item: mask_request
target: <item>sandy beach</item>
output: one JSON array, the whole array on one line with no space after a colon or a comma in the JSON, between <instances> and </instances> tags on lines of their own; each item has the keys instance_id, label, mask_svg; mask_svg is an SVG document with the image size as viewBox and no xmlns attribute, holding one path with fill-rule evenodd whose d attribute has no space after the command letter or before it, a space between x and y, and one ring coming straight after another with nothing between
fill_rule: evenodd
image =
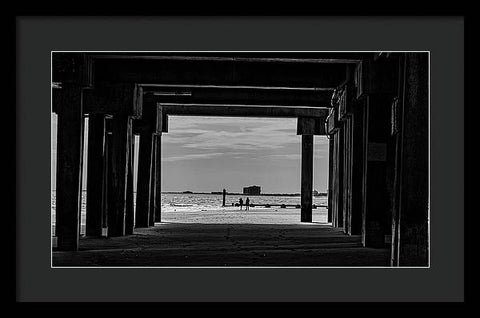
<instances>
[{"instance_id":1,"label":"sandy beach","mask_svg":"<svg viewBox=\"0 0 480 318\"><path fill-rule=\"evenodd\" d=\"M166 211L162 213L162 221L176 223L222 224L228 223L235 224L302 224L300 221L300 209L290 208L251 208L245 212L245 209L241 210L237 207L225 207L212 210L201 210L195 211L183 210L179 208L175 211ZM313 209L312 218L314 223L327 223L327 210L324 208Z\"/></svg>"}]
</instances>

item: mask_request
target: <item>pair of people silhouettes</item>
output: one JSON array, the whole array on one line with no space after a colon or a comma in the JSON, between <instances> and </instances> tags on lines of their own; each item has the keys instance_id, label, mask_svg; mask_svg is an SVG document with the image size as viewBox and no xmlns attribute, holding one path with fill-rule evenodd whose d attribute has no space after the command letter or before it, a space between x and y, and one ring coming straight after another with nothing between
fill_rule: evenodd
<instances>
[{"instance_id":1,"label":"pair of people silhouettes","mask_svg":"<svg viewBox=\"0 0 480 318\"><path fill-rule=\"evenodd\" d=\"M249 210L250 205L250 201L248 197L247 196L245 203L245 210ZM243 200L241 197L239 200L240 210L242 210L243 204Z\"/></svg>"}]
</instances>

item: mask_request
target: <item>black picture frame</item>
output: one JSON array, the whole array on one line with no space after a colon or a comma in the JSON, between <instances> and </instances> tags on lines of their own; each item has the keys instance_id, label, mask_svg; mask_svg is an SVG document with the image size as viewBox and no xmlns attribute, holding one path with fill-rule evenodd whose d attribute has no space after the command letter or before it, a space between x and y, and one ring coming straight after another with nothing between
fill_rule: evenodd
<instances>
[{"instance_id":1,"label":"black picture frame","mask_svg":"<svg viewBox=\"0 0 480 318\"><path fill-rule=\"evenodd\" d=\"M277 291L280 289L293 291L288 298L287 295L274 295L268 292L265 281L262 281L263 284L259 286L243 286L246 287L243 293L250 293L246 298L242 299L237 290L237 293L229 293L229 290L222 290L222 285L224 289L225 285L219 282L228 282L231 277L222 271L213 274L211 287L216 289L216 297L208 296L204 293L198 293L205 289L196 288L197 297L192 297L192 294L187 295L179 290L178 283L176 287L169 286L164 289L170 290L170 296L176 291L177 298L175 300L173 296L168 299L162 299L159 295L154 295L150 297L145 297L145 295L137 295L137 299L132 295L124 295L123 297L116 297L111 294L104 298L95 298L91 295L86 301L275 301L276 302L298 302L298 301L322 302L321 306L325 304L324 302L337 302L338 301L350 303L351 306L363 306L358 304L359 301L371 301L382 302L384 304L376 308L385 307L387 302L393 302L391 305L395 306L399 301L418 302L445 301L445 302L453 301L463 303L467 296L467 289L468 279L465 279L465 276L469 275L470 272L468 269L468 233L472 233L467 225L462 233L456 233L454 236L460 235L464 240L464 260L453 259L452 262L457 264L447 266L448 268L455 268L455 279L464 279L460 284L456 284L455 293L457 293L457 297L448 297L444 295L436 298L433 294L427 292L429 288L438 290L441 289L434 281L439 278L434 274L427 274L431 278L430 283L423 281L418 272L410 272L406 270L402 272L407 275L401 279L405 279L406 276L408 279L413 279L413 281L422 284L419 288L413 290L411 285L407 287L406 293L410 292L406 299L403 300L393 295L388 295L386 291L378 293L379 290L377 289L377 297L369 297L363 288L368 288L364 285L364 282L360 283L357 282L357 286L364 287L359 291L357 297L352 297L352 295L345 295L348 294L345 290L343 293L341 288L337 288L329 293L338 293L337 297L325 297L321 294L311 294L310 297L306 296L308 293L302 292L302 288L310 287L313 290L318 290L322 285L320 283L317 287L318 280L305 284L298 283L302 281L302 278L310 276L315 277L315 273L309 270L306 270L306 273L285 273L283 270L276 271L272 273L267 273L262 270L258 274L262 275L264 278L269 278L271 287L276 288ZM25 120L25 113L27 108L29 112L32 106L25 106L26 104L21 104L25 102L22 98L23 89L22 74L21 71L24 70L25 64L22 64L23 54L25 52L23 47L21 37L25 34L21 32L26 32L26 26L23 23L29 20L32 21L38 20L40 24L44 23L48 25L49 19L65 22L68 26L69 22L81 20L81 17L69 16L62 17L62 12L56 12L57 17L30 16L30 15L15 15L15 56L17 64L11 67L15 68L16 88L15 100L17 107L16 112L16 125L17 139L14 153L16 153L15 161L18 174L16 174L16 223L15 258L15 271L16 271L15 291L15 298L17 302L22 302L26 300L28 302L37 302L37 301L83 301L78 297L78 288L73 284L72 289L76 288L76 293L68 294L68 291L54 286L55 283L38 286L36 282L31 279L31 277L41 277L41 273L25 275L25 270L30 270L33 265L41 269L44 259L40 251L46 247L35 246L38 248L38 263L28 265L28 269L25 268L26 264L22 264L22 253L26 252L22 248L28 240L29 244L35 244L45 242L38 240L36 242L34 238L39 236L31 231L28 235L25 235L25 227L23 222L27 221L31 223L36 223L36 221L40 220L38 217L30 218L30 213L28 217L25 214L24 206L27 203L34 203L34 206L41 206L46 200L37 200L37 196L30 192L31 188L40 188L44 179L44 176L29 176L28 180L23 180L31 185L29 189L22 188L22 182L17 182L22 168L24 167L24 162L27 159L25 156L26 153L21 150L26 146L24 137L27 135L36 134L40 139L32 139L28 142L28 146L33 150L44 149L38 144L34 146L33 143L43 140L42 146L47 145L46 152L48 153L49 131L46 131L45 135L45 127L49 127L49 121L47 126L42 122L38 127L33 127L28 125L30 122ZM443 118L438 119L437 115L438 124L432 123L432 125L443 125L449 123L450 133L449 135L451 139L460 142L461 144L467 146L472 140L466 129L471 125L471 115L469 120L470 109L466 107L469 104L467 89L468 87L468 67L466 67L463 75L458 78L460 80L465 79L465 87L462 82L456 83L452 81L451 86L456 84L461 86L457 88L456 92L462 92L464 108L459 110L459 112L464 114L457 114L457 117ZM435 20L427 17L403 17L410 25L418 23L417 27L420 27L423 24L417 21L423 21L428 25L432 20L438 21L447 21L446 23L460 23L460 27L457 24L454 26L459 29L454 32L461 31L462 34L455 34L457 36L464 36L465 42L459 41L464 44L464 47L457 47L445 39L452 34L444 34L445 37L439 40L443 40L443 47L448 47L454 50L456 49L462 51L461 53L457 52L455 56L462 57L465 66L471 60L468 54L467 21L463 15L436 17ZM468 162L468 153L465 148L465 151L462 159L461 154L451 152L450 157L441 159L447 162L439 163L439 166L444 167L449 161L451 166L454 162L455 172L465 171L471 164ZM257 27L263 23L270 28L272 21L281 21L282 19L286 20L286 23L292 23L293 17L266 17L254 16L254 17L229 17L233 21L254 19ZM115 271L102 276L113 280L118 279L118 275L124 276L125 275L135 276L137 280L148 282L149 275L166 277L166 273L163 270L155 271L146 275L145 271L141 273L141 277L121 271ZM456 197L457 199L465 199L463 202L458 201L457 203L462 203L462 206L468 207L465 194L469 193L466 191L463 194L464 182L463 175L460 178L450 181L453 185L448 185L450 191L462 191ZM74 273L75 272L63 271L57 275L60 280L70 279L66 278L71 275L76 277L77 280L86 280L92 274L92 271L86 273ZM145 20L152 24L156 19L162 19L162 17L146 17L150 14L144 12L145 14L139 13L137 17L118 17L119 20L126 21L126 20L142 19L142 15ZM399 23L402 17L392 17L392 11L383 12L388 16L384 17L385 21L390 21L389 24L390 30L395 29L394 24ZM342 281L355 282L357 275L351 275L343 272L336 277L340 286ZM389 273L370 273L364 272L361 275L372 275L377 283L383 280L390 280ZM113 17L107 19L105 17L100 17L107 12L100 10L97 13L99 16L87 18L94 21L95 23L89 25L93 26L101 20L105 18L107 23L112 23L112 20L118 19ZM191 280L200 275L204 276L205 273L195 271L188 273L182 270L180 274L187 280ZM237 271L233 273L235 279L226 285L232 288L238 287L240 277L242 277L242 271ZM69 43L57 44L56 47L70 47L73 45L78 47L81 46L79 38L72 38ZM356 21L357 17L322 17L335 25L335 21L342 22L350 18ZM37 104L49 111L49 104L46 104L45 96L49 95L49 90L47 95L38 95ZM397 37L395 43L382 44L390 49L396 45L397 47L402 47L401 38ZM323 19L317 16L299 16L295 18L310 22L316 19ZM101 41L84 45L84 49L91 49L97 45L107 46L106 43L101 44ZM25 298L22 295L22 288L25 288L26 284L30 286L30 297ZM124 49L132 49L132 47L141 46L139 42L124 43ZM436 95L439 88L432 90L432 102L437 101L441 103L441 99ZM439 80L436 76L452 76L452 74L437 74L432 72L432 80L438 83ZM456 225L469 224L467 221L471 218L466 213L463 215L463 220ZM194 26L196 21L201 20L201 17L184 17L184 19L190 19ZM31 74L41 72L43 68L31 68L28 71ZM52 297L48 295L48 289L56 290L57 297ZM354 32L352 30L349 35L353 38L358 33L366 31L358 29ZM429 24L427 29L434 34L439 31ZM41 158L38 158L33 164L37 168L41 166ZM201 32L200 28L192 28L189 32L193 34ZM48 43L48 45L54 46L55 40L42 38ZM60 28L59 24L56 25L57 28L68 34L69 28ZM411 293L424 293L423 297L412 296ZM250 47L253 45L251 37L242 38L243 40L248 39ZM229 43L234 47L241 48L242 46L238 43ZM378 19L379 16L365 17L365 19ZM181 41L174 44L172 47L177 47L182 45ZM432 59L435 57L438 51L432 50ZM26 202L25 197L28 196L34 202ZM285 40L285 34L276 40L280 41ZM432 206L439 198L432 197ZM432 231L435 231L438 224L432 224ZM49 249L46 252L46 259L49 259L50 252ZM175 20L175 17L165 18L165 21ZM50 267L46 272L48 276L52 275ZM453 271L441 271L444 275L449 273L452 274ZM432 253L442 253L442 250L436 249ZM196 282L196 284L205 284L207 280ZM29 117L37 114L36 110L29 114ZM132 291L136 289L129 285L128 283L125 283L128 288L132 288ZM105 292L104 286L96 291ZM230 19L227 17L217 17L227 21ZM459 163L465 162L465 168L463 166L457 166ZM306 39L310 39L309 34L303 34ZM419 45L420 42L411 40L410 42ZM384 37L376 40L382 42L385 41ZM458 100L458 107L461 107L462 101ZM47 86L38 83L38 88ZM278 46L271 45L274 50L278 49ZM464 117L466 119L465 126L462 126ZM113 44L118 50L120 47L118 44ZM409 33L408 36L415 37L415 34ZM436 62L432 60L432 70ZM284 280L279 283L278 278L281 277ZM331 274L327 274L324 272L320 274L327 276ZM117 308L121 308L126 305L118 305ZM369 46L363 41L361 45ZM152 306L157 306L152 304L146 306L151 308ZM34 49L37 43L32 42ZM438 267L433 267L432 270L436 271ZM117 30L118 34L126 34ZM65 41L67 38L61 37L62 41ZM331 303L328 307L336 307ZM432 140L435 140L436 137L432 135ZM54 38L55 34L48 34ZM446 155L442 152L437 155ZM289 45L298 45L298 43L294 43ZM458 262L464 261L459 266ZM41 32L40 28L37 28L37 31ZM252 36L252 33L248 32L249 36ZM422 45L428 46L428 42ZM45 157L45 154L42 154L40 157ZM460 209L459 214L467 210L462 211ZM60 292L62 295L60 298L58 295ZM263 297L258 297L258 294L261 294ZM458 289L459 285L464 288ZM40 78L46 78L45 76L40 76ZM331 11L330 14L338 11ZM329 32L336 32L330 29ZM49 60L45 60L45 63L48 63ZM442 115L449 112L442 112ZM431 156L436 156L435 152ZM37 169L40 174L41 170ZM44 12L36 12L43 14ZM368 27L368 23L364 22ZM404 47L404 49L412 49ZM28 152L31 156L32 152ZM442 261L447 258L442 258ZM307 275L301 278L302 275ZM205 285L206 289L209 286ZM449 288L442 285L444 288ZM378 288L376 285L373 288ZM35 294L37 297L32 297ZM315 304L310 304L310 307ZM414 19L416 22L412 23ZM452 29L449 30L453 33ZM434 241L436 236L433 237ZM171 42L173 39L169 39ZM164 43L168 47L168 44ZM142 47L145 50L145 46ZM351 49L353 52L355 49ZM49 214L49 208L47 212ZM212 273L208 273L210 276ZM291 277L287 277L289 274ZM439 266L442 267L441 263ZM194 45L199 45L196 43ZM386 286L387 284L381 286ZM395 288L400 288L397 286ZM270 39L273 42L273 39ZM46 201L49 201L49 198Z\"/></svg>"}]
</instances>

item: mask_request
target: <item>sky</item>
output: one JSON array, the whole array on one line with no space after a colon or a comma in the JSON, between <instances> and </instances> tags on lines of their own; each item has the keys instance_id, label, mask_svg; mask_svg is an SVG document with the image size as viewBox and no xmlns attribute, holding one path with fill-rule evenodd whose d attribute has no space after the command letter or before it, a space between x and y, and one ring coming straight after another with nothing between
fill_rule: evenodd
<instances>
[{"instance_id":1,"label":"sky","mask_svg":"<svg viewBox=\"0 0 480 318\"><path fill-rule=\"evenodd\" d=\"M205 192L220 191L224 188L230 192L242 192L243 186L260 185L263 193L300 193L301 163L301 136L296 135L296 118L254 118L169 116L169 132L162 135L162 191L182 191ZM314 189L326 193L328 180L328 139L324 136L314 136ZM52 115L52 188L55 189L56 129L56 115ZM135 138L135 166L138 159L138 137ZM88 137L88 119L85 128ZM86 183L86 173L84 173L84 186ZM85 159L84 172L87 167Z\"/></svg>"}]
</instances>

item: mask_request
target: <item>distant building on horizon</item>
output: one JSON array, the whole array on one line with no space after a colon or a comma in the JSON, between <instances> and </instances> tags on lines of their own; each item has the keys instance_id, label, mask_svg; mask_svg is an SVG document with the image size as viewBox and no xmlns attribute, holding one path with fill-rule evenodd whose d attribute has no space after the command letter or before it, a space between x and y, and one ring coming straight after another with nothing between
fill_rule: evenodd
<instances>
[{"instance_id":1,"label":"distant building on horizon","mask_svg":"<svg viewBox=\"0 0 480 318\"><path fill-rule=\"evenodd\" d=\"M248 195L260 195L261 191L261 187L260 186L252 185L254 186L244 187L243 190L243 194Z\"/></svg>"}]
</instances>

